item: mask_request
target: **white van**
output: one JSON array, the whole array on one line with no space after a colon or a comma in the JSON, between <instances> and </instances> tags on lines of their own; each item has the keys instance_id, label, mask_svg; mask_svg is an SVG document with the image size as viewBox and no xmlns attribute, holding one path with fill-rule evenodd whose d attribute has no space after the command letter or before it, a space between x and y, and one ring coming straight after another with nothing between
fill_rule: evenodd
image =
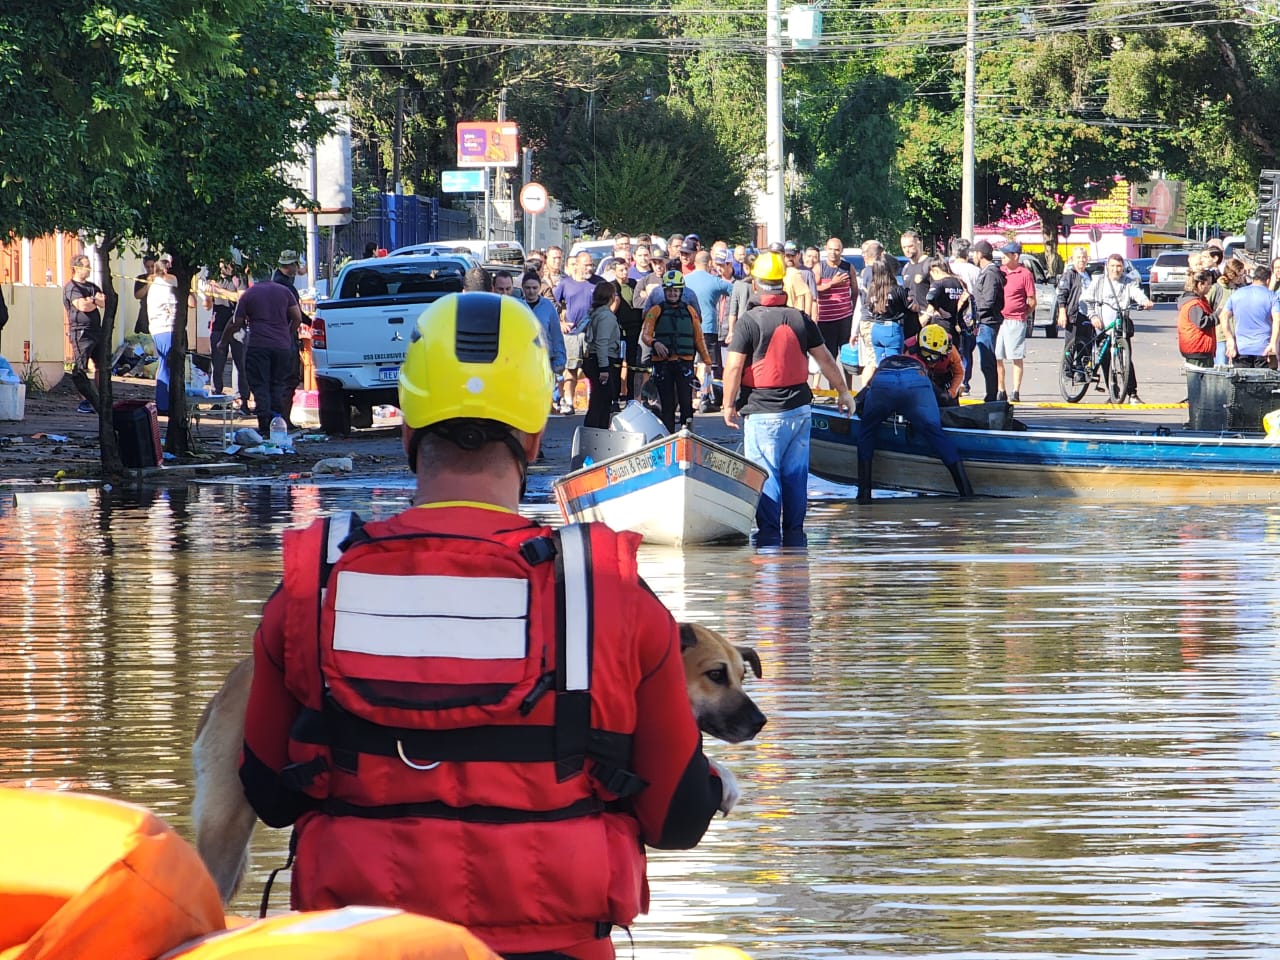
<instances>
[{"instance_id":1,"label":"white van","mask_svg":"<svg viewBox=\"0 0 1280 960\"><path fill-rule=\"evenodd\" d=\"M469 240L449 240L437 241L433 246L453 249L464 247L471 251L484 263L500 263L517 268L523 267L526 257L522 244L516 241L490 241L467 239Z\"/></svg>"}]
</instances>

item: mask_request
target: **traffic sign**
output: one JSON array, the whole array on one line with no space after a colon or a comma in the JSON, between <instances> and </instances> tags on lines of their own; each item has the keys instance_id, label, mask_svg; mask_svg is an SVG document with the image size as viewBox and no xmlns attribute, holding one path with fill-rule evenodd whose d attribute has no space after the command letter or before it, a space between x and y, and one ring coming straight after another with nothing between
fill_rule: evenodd
<instances>
[{"instance_id":1,"label":"traffic sign","mask_svg":"<svg viewBox=\"0 0 1280 960\"><path fill-rule=\"evenodd\" d=\"M1089 238L1092 243L1096 243L1100 242L1102 235L1101 229L1096 225L1089 228Z\"/></svg>"},{"instance_id":2,"label":"traffic sign","mask_svg":"<svg viewBox=\"0 0 1280 960\"><path fill-rule=\"evenodd\" d=\"M519 197L521 207L525 213L532 215L543 213L547 209L548 195L545 187L538 182L528 182L522 187Z\"/></svg>"},{"instance_id":3,"label":"traffic sign","mask_svg":"<svg viewBox=\"0 0 1280 960\"><path fill-rule=\"evenodd\" d=\"M488 171L478 170L441 170L441 192L459 193L472 192L484 192L484 177Z\"/></svg>"}]
</instances>

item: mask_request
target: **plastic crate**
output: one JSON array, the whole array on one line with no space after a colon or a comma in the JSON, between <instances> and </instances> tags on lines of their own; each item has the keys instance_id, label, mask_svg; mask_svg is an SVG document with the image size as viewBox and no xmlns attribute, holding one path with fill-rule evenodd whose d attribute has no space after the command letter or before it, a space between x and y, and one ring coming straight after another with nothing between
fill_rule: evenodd
<instances>
[{"instance_id":1,"label":"plastic crate","mask_svg":"<svg viewBox=\"0 0 1280 960\"><path fill-rule=\"evenodd\" d=\"M112 409L112 424L123 464L130 468L156 467L162 463L163 455L157 411L155 402L144 400L121 400L114 403Z\"/></svg>"},{"instance_id":2,"label":"plastic crate","mask_svg":"<svg viewBox=\"0 0 1280 960\"><path fill-rule=\"evenodd\" d=\"M1223 367L1201 368L1187 365L1184 369L1186 373L1190 430L1222 432L1264 433L1263 416L1280 407L1280 372L1267 369Z\"/></svg>"}]
</instances>

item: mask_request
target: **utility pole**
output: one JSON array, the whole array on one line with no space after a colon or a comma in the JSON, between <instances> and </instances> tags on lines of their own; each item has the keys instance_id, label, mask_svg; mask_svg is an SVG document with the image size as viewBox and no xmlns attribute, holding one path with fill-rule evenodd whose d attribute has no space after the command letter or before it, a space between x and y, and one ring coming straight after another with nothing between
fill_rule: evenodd
<instances>
[{"instance_id":1,"label":"utility pole","mask_svg":"<svg viewBox=\"0 0 1280 960\"><path fill-rule=\"evenodd\" d=\"M392 180L392 192L397 195L401 194L401 170L404 108L404 87L399 86L396 93L396 108L394 132Z\"/></svg>"},{"instance_id":2,"label":"utility pole","mask_svg":"<svg viewBox=\"0 0 1280 960\"><path fill-rule=\"evenodd\" d=\"M494 200L504 200L510 196L510 192L504 188L508 183L508 173L505 167L494 168ZM497 111L497 120L500 123L507 120L507 87L500 87ZM492 239L487 233L485 240ZM504 237L507 229L504 227Z\"/></svg>"},{"instance_id":3,"label":"utility pole","mask_svg":"<svg viewBox=\"0 0 1280 960\"><path fill-rule=\"evenodd\" d=\"M781 18L780 0L766 0L766 201L765 220L767 236L766 242L783 242L785 238L784 154L782 108Z\"/></svg>"},{"instance_id":4,"label":"utility pole","mask_svg":"<svg viewBox=\"0 0 1280 960\"><path fill-rule=\"evenodd\" d=\"M975 183L976 179L975 162L976 38L977 0L967 0L967 19L965 55L962 164L961 236L972 239L975 223Z\"/></svg>"}]
</instances>

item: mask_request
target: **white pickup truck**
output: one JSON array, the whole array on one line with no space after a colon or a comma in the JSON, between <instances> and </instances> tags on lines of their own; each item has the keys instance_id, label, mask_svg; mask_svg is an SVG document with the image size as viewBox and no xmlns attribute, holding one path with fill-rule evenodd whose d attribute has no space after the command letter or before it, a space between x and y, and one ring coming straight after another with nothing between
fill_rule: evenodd
<instances>
[{"instance_id":1,"label":"white pickup truck","mask_svg":"<svg viewBox=\"0 0 1280 960\"><path fill-rule=\"evenodd\" d=\"M425 306L448 293L461 291L468 262L446 256L399 256L351 261L341 270L331 287L333 297L318 301L312 331L312 353L316 371L321 431L334 435L347 435L353 427L372 426L373 406L397 403L397 379L413 327Z\"/></svg>"}]
</instances>

